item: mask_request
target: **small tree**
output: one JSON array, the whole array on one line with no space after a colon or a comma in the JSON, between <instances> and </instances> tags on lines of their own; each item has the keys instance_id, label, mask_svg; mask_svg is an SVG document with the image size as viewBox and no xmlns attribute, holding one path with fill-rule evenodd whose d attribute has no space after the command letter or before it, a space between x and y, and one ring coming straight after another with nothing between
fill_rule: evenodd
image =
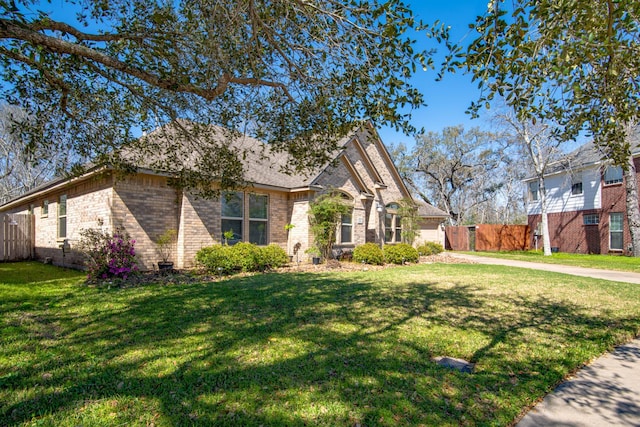
<instances>
[{"instance_id":1,"label":"small tree","mask_svg":"<svg viewBox=\"0 0 640 427\"><path fill-rule=\"evenodd\" d=\"M314 244L323 258L327 259L331 258L333 245L335 241L337 229L341 216L349 213L351 209L339 195L334 193L328 193L320 196L310 203L309 218L312 233L314 237Z\"/></svg>"},{"instance_id":2,"label":"small tree","mask_svg":"<svg viewBox=\"0 0 640 427\"><path fill-rule=\"evenodd\" d=\"M177 231L174 229L167 229L161 234L156 237L156 249L163 263L169 262L173 249L173 244L177 236Z\"/></svg>"},{"instance_id":3,"label":"small tree","mask_svg":"<svg viewBox=\"0 0 640 427\"><path fill-rule=\"evenodd\" d=\"M398 212L401 218L401 224L402 226L401 237L402 242L412 246L419 232L419 225L418 208L413 200L406 198L400 201Z\"/></svg>"}]
</instances>

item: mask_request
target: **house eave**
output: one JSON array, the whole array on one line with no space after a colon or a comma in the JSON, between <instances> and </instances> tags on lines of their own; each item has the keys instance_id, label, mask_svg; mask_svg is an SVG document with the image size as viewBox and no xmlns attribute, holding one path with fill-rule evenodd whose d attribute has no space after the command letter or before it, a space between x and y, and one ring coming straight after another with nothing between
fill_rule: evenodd
<instances>
[{"instance_id":1,"label":"house eave","mask_svg":"<svg viewBox=\"0 0 640 427\"><path fill-rule=\"evenodd\" d=\"M0 206L0 211L9 210L36 199L47 193L56 191L66 187L83 181L90 178L95 175L111 169L109 166L97 166L78 176L70 178L62 177L56 178L33 189L11 200Z\"/></svg>"}]
</instances>

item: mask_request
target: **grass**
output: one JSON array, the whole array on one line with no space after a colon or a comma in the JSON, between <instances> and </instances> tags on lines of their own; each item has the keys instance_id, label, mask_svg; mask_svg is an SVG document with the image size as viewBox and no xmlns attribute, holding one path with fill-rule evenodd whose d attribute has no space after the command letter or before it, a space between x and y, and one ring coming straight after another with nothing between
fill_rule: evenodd
<instances>
[{"instance_id":1,"label":"grass","mask_svg":"<svg viewBox=\"0 0 640 427\"><path fill-rule=\"evenodd\" d=\"M267 274L208 283L112 289L83 286L79 273L34 263L0 264L0 300L2 343L0 350L0 425L89 426L138 425L170 426L181 425L396 426L508 425L570 373L618 343L624 342L640 333L640 287L580 277L486 265L460 264L435 264L357 272ZM463 358L477 363L472 375L449 370L434 364L430 358L440 355Z\"/></svg>"},{"instance_id":2,"label":"grass","mask_svg":"<svg viewBox=\"0 0 640 427\"><path fill-rule=\"evenodd\" d=\"M481 256L492 257L523 261L537 262L553 264L560 264L591 268L635 272L640 272L640 258L615 255L593 255L557 252L549 256L544 256L542 251L513 251L511 252L467 252L465 253Z\"/></svg>"}]
</instances>

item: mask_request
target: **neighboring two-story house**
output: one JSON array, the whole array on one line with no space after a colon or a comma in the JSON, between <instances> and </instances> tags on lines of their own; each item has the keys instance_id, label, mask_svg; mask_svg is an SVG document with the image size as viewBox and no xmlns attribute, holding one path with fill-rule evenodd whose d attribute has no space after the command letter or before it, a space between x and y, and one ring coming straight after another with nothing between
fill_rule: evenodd
<instances>
[{"instance_id":1,"label":"neighboring two-story house","mask_svg":"<svg viewBox=\"0 0 640 427\"><path fill-rule=\"evenodd\" d=\"M588 143L567 156L564 160L551 165L545 177L548 211L549 230L551 247L562 252L592 254L627 253L631 241L626 216L626 197L622 169L602 159L602 155L592 143ZM528 191L528 223L532 232L532 246L542 247L542 238L540 230L541 208L537 178L530 178L525 181ZM634 155L636 169L640 168L640 151Z\"/></svg>"},{"instance_id":2,"label":"neighboring two-story house","mask_svg":"<svg viewBox=\"0 0 640 427\"><path fill-rule=\"evenodd\" d=\"M201 248L223 240L223 231L234 231L234 241L245 241L263 245L276 243L291 254L295 247L300 260L306 259L305 251L313 242L308 219L309 203L318 195L329 191L339 193L352 207L351 214L342 216L336 247L348 250L366 242L395 243L401 239L401 222L398 213L398 203L411 196L372 124L366 123L343 139L333 162L306 175L291 175L283 173L281 167L287 163L286 154L269 152L260 141L247 137L238 142L245 147L255 147L254 153L267 153L244 158L244 173L249 186L226 193L218 199L203 199L169 185L167 172L161 173L140 167L135 174L123 177L108 168L94 168L78 178L54 180L1 206L0 215L32 215L34 226L33 242L36 258L50 258L53 263L80 266L82 260L72 251L83 229L101 227L109 232L123 226L135 241L135 247L142 268L152 269L158 260L154 239L168 228L178 231L171 260L178 269L193 266L196 253ZM419 204L420 230L416 243L433 241L444 244L443 222L448 216L445 212L425 204ZM71 252L64 254L60 247L66 241L70 246Z\"/></svg>"}]
</instances>

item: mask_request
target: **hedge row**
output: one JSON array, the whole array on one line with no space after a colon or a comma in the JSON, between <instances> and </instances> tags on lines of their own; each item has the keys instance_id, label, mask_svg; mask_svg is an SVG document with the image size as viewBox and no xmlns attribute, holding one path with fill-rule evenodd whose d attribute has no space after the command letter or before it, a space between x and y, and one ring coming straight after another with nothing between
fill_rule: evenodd
<instances>
[{"instance_id":1,"label":"hedge row","mask_svg":"<svg viewBox=\"0 0 640 427\"><path fill-rule=\"evenodd\" d=\"M366 243L355 248L353 252L353 260L356 262L363 262L367 264L380 265L386 262L388 263L401 264L404 262L418 262L420 255L432 255L443 251L442 246L436 243L427 243L421 246L417 249L407 244L402 243L398 244L384 246L384 251L376 243Z\"/></svg>"},{"instance_id":2,"label":"hedge row","mask_svg":"<svg viewBox=\"0 0 640 427\"><path fill-rule=\"evenodd\" d=\"M244 242L240 242L232 246L222 245L215 245L203 248L198 251L196 255L196 261L208 271L217 274L229 274L240 272L265 271L266 270L280 267L288 263L288 257L283 249L274 244L266 246L258 246L254 244Z\"/></svg>"}]
</instances>

